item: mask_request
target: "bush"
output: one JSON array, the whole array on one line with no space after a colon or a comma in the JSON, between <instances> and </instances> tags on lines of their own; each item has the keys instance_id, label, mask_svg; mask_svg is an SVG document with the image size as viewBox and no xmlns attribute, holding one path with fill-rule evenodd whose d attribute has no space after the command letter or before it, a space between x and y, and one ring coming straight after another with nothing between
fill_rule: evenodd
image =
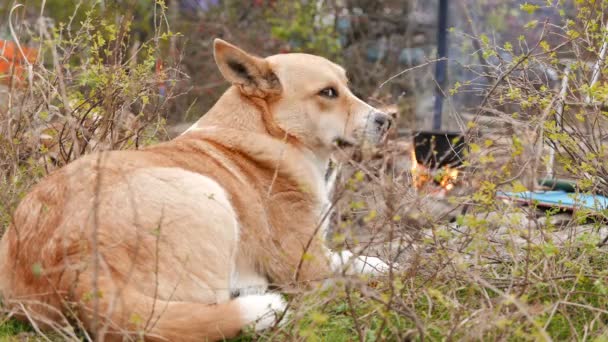
<instances>
[{"instance_id":1,"label":"bush","mask_svg":"<svg viewBox=\"0 0 608 342\"><path fill-rule=\"evenodd\" d=\"M10 19L17 34L11 38L22 47L26 45L38 48L34 61L23 61L24 77L19 77L17 63L6 75L1 75L0 102L0 170L2 174L0 188L0 220L5 227L16 203L36 180L81 155L101 150L137 148L165 138L164 127L167 106L176 96L174 87L181 77L179 70L174 68L158 69L156 65L158 57L175 36L164 23L166 7L160 2L156 5L159 25L151 38L142 42L136 41L131 33L134 18L132 14L118 15L119 11L102 11L96 5L89 7L76 7L67 22L55 23L48 17L30 17L23 7L13 6Z\"/></svg>"}]
</instances>

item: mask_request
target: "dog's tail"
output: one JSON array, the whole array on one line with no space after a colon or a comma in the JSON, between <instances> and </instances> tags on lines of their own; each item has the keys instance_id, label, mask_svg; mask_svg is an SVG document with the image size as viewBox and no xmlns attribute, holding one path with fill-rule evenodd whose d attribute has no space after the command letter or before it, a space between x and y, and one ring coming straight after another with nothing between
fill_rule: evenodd
<instances>
[{"instance_id":1,"label":"dog's tail","mask_svg":"<svg viewBox=\"0 0 608 342\"><path fill-rule=\"evenodd\" d=\"M81 312L81 318L89 330L97 335L97 339L112 340L122 340L124 336L142 337L147 341L213 341L229 339L238 335L241 331L250 327L256 330L262 330L273 326L277 317L285 310L286 304L280 294L270 293L238 297L222 303L214 304L206 304L194 302L160 300L140 293L135 289L123 288L118 296L99 296L97 304L94 299L89 299L85 304L86 310ZM93 313L96 308L98 315ZM82 315L85 311L89 314Z\"/></svg>"},{"instance_id":2,"label":"dog's tail","mask_svg":"<svg viewBox=\"0 0 608 342\"><path fill-rule=\"evenodd\" d=\"M112 296L100 296L98 303L94 305L94 299L89 299L85 305L87 314L81 318L92 333L97 332L97 340L103 335L103 340L122 340L124 336L142 337L147 341L214 341L228 339L236 336L243 330L250 327L256 330L262 330L273 326L277 317L285 310L286 304L280 294L272 293L239 297L223 303L213 304L179 301L167 301L156 299L142 294L136 290L122 289L121 294L113 299ZM98 315L93 314L94 308L98 310Z\"/></svg>"}]
</instances>

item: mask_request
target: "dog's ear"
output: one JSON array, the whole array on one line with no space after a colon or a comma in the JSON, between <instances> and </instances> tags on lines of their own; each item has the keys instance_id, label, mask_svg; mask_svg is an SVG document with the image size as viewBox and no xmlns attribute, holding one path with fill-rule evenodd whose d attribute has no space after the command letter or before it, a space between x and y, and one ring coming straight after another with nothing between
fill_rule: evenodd
<instances>
[{"instance_id":1,"label":"dog's ear","mask_svg":"<svg viewBox=\"0 0 608 342\"><path fill-rule=\"evenodd\" d=\"M244 95L264 98L281 93L282 88L279 80L266 60L249 54L235 46L228 43L220 39L214 39L214 56L216 63L225 79L240 89Z\"/></svg>"}]
</instances>

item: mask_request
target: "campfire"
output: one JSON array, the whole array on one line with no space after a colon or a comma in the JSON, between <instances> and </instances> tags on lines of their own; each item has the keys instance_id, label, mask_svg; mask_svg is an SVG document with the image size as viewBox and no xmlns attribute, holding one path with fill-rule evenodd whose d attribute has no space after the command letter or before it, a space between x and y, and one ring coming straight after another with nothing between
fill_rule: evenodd
<instances>
[{"instance_id":1,"label":"campfire","mask_svg":"<svg viewBox=\"0 0 608 342\"><path fill-rule=\"evenodd\" d=\"M413 139L414 145L411 151L411 171L413 184L416 190L429 194L440 197L446 196L448 192L452 191L457 184L459 172L458 166L462 165L463 152L466 146L462 134L455 132L442 132L420 131L415 134Z\"/></svg>"},{"instance_id":2,"label":"campfire","mask_svg":"<svg viewBox=\"0 0 608 342\"><path fill-rule=\"evenodd\" d=\"M426 166L418 162L416 158L415 151L412 150L411 155L411 171L413 183L416 190L424 191L439 196L444 196L455 187L458 177L459 171L456 167L445 166L434 169Z\"/></svg>"}]
</instances>

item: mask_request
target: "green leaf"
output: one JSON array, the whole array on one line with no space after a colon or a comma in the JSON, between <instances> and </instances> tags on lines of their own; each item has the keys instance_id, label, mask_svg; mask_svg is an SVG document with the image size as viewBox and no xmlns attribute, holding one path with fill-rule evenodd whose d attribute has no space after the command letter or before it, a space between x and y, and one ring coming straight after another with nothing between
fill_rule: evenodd
<instances>
[{"instance_id":1,"label":"green leaf","mask_svg":"<svg viewBox=\"0 0 608 342\"><path fill-rule=\"evenodd\" d=\"M523 192L528 191L527 187L523 185L520 181L515 181L512 186L513 186L513 192Z\"/></svg>"},{"instance_id":2,"label":"green leaf","mask_svg":"<svg viewBox=\"0 0 608 342\"><path fill-rule=\"evenodd\" d=\"M541 7L537 5L530 4L526 2L525 4L520 5L520 9L526 12L531 15L531 14L535 14L533 13Z\"/></svg>"},{"instance_id":3,"label":"green leaf","mask_svg":"<svg viewBox=\"0 0 608 342\"><path fill-rule=\"evenodd\" d=\"M472 143L468 146L470 147L472 153L478 153L481 151L481 147L478 144Z\"/></svg>"},{"instance_id":4,"label":"green leaf","mask_svg":"<svg viewBox=\"0 0 608 342\"><path fill-rule=\"evenodd\" d=\"M32 272L36 278L41 276L43 272L43 268L41 264L38 262L37 262L32 265Z\"/></svg>"}]
</instances>

